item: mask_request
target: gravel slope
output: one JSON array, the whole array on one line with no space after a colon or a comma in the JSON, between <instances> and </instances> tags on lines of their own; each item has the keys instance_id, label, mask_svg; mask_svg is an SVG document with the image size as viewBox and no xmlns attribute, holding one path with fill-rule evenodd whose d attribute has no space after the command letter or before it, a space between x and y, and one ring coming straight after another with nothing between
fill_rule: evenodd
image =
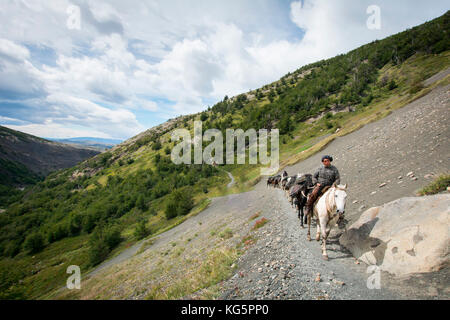
<instances>
[{"instance_id":1,"label":"gravel slope","mask_svg":"<svg viewBox=\"0 0 450 320\"><path fill-rule=\"evenodd\" d=\"M333 164L339 169L341 176L341 183L348 183L348 198L346 210L346 217L352 222L359 217L363 204L367 208L380 205L405 196L415 196L417 190L426 185L435 178L429 174L437 175L450 171L450 86L437 88L427 95L400 109L395 111L389 116L376 122L369 124L357 131L335 140L321 152L287 169L288 174L314 172L321 164L320 159L323 154L329 154L333 156L334 160ZM411 171L418 180L412 180L406 176ZM387 184L380 188L383 183Z\"/></svg>"},{"instance_id":2,"label":"gravel slope","mask_svg":"<svg viewBox=\"0 0 450 320\"><path fill-rule=\"evenodd\" d=\"M264 202L264 208L261 215L271 221L257 232L257 243L246 252L240 259L238 263L238 272L228 281L224 283L222 289L224 293L221 298L226 299L395 299L401 297L385 288L378 290L371 290L367 289L366 268L362 263L358 265L348 252L344 250L336 243L336 239L331 239L328 251L330 261L324 261L321 256L320 243L314 241L306 242L306 229L301 229L295 212L290 206L281 190L277 189L266 190L259 184L254 192L266 195L260 201ZM320 273L320 282L317 277Z\"/></svg>"}]
</instances>

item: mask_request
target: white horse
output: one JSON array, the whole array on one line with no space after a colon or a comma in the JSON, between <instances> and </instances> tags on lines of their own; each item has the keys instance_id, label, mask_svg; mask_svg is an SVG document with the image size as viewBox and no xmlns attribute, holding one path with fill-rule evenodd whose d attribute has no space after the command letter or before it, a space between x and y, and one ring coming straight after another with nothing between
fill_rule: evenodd
<instances>
[{"instance_id":1,"label":"white horse","mask_svg":"<svg viewBox=\"0 0 450 320\"><path fill-rule=\"evenodd\" d=\"M346 191L347 185L334 185L328 190L325 193L319 200L314 207L313 214L317 222L317 227L316 240L320 242L320 235L322 235L322 254L324 259L328 261L328 256L326 250L326 241L331 229L345 212L345 204L347 195ZM311 241L310 233L311 217L308 215L308 230L307 237L308 241Z\"/></svg>"}]
</instances>

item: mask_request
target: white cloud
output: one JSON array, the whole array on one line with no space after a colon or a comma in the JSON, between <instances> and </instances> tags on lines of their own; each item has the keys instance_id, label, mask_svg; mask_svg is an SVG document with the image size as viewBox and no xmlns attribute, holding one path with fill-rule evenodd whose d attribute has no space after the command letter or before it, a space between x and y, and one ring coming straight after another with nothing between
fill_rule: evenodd
<instances>
[{"instance_id":1,"label":"white cloud","mask_svg":"<svg viewBox=\"0 0 450 320\"><path fill-rule=\"evenodd\" d=\"M382 29L378 32L366 28L366 9L373 1L342 0L338 1L308 0L286 3L273 0L242 1L238 0L218 1L126 1L70 0L41 1L17 0L0 3L0 20L5 22L0 29L0 100L21 99L31 110L37 110L33 130L44 130L42 116L48 120L49 128L91 132L120 138L128 137L144 129L133 113L156 115L167 118L203 110L208 103L256 88L273 81L305 64L346 52L358 46L424 22L447 11L446 1L436 1L432 7L426 2L400 0L395 2L384 0L377 1L382 10ZM66 27L67 15L66 9L70 4L80 5L81 13L81 30L70 30ZM56 61L46 64L40 60L40 49L44 48L53 50ZM14 118L9 111L7 118Z\"/></svg>"},{"instance_id":2,"label":"white cloud","mask_svg":"<svg viewBox=\"0 0 450 320\"><path fill-rule=\"evenodd\" d=\"M158 107L156 103L152 101L146 100L141 100L136 104L140 105L141 108L148 111L157 111L158 109Z\"/></svg>"},{"instance_id":3,"label":"white cloud","mask_svg":"<svg viewBox=\"0 0 450 320\"><path fill-rule=\"evenodd\" d=\"M6 39L0 39L0 55L4 58L10 59L16 62L21 62L26 59L28 59L30 56L29 50L25 47L18 45L11 41Z\"/></svg>"},{"instance_id":4,"label":"white cloud","mask_svg":"<svg viewBox=\"0 0 450 320\"><path fill-rule=\"evenodd\" d=\"M54 115L51 121L63 124L75 125L80 127L95 128L99 131L107 134L111 137L132 136L146 129L138 123L134 114L128 110L122 109L112 110L98 105L90 101L84 99L67 96L63 94L52 94L47 97L46 102L54 108Z\"/></svg>"},{"instance_id":5,"label":"white cloud","mask_svg":"<svg viewBox=\"0 0 450 320\"><path fill-rule=\"evenodd\" d=\"M25 47L17 44L9 40L0 38L0 91L1 95L7 98L14 98L15 95L22 95L26 97L34 96L43 94L44 86L40 78L40 72L27 60L30 56L29 50Z\"/></svg>"},{"instance_id":6,"label":"white cloud","mask_svg":"<svg viewBox=\"0 0 450 320\"><path fill-rule=\"evenodd\" d=\"M111 138L110 136L101 131L96 130L92 129L88 129L84 128L80 129L69 128L60 124L49 122L42 124L15 125L3 125L9 128L15 130L27 133L35 136L47 138L57 138L57 139L77 137L86 137L84 136L103 138Z\"/></svg>"}]
</instances>

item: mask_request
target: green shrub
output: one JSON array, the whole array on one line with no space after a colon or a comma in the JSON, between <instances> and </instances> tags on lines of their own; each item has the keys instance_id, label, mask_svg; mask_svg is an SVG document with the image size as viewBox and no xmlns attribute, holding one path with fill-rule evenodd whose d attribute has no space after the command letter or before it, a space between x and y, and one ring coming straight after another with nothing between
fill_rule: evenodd
<instances>
[{"instance_id":1,"label":"green shrub","mask_svg":"<svg viewBox=\"0 0 450 320\"><path fill-rule=\"evenodd\" d=\"M326 120L328 121L325 121L325 125L327 129L331 129L335 126L334 125L331 121Z\"/></svg>"},{"instance_id":2,"label":"green shrub","mask_svg":"<svg viewBox=\"0 0 450 320\"><path fill-rule=\"evenodd\" d=\"M30 234L26 239L24 243L24 248L29 254L33 254L42 251L44 247L44 239L41 233L37 232Z\"/></svg>"},{"instance_id":3,"label":"green shrub","mask_svg":"<svg viewBox=\"0 0 450 320\"><path fill-rule=\"evenodd\" d=\"M104 228L100 227L96 227L89 240L89 246L90 244L89 253L89 257L91 265L96 265L100 263L105 260L109 253L122 241L120 233L120 229L116 226Z\"/></svg>"},{"instance_id":4,"label":"green shrub","mask_svg":"<svg viewBox=\"0 0 450 320\"><path fill-rule=\"evenodd\" d=\"M143 239L144 238L148 235L149 235L149 231L146 226L146 220L141 220L138 224L134 232L135 237L139 240Z\"/></svg>"},{"instance_id":5,"label":"green shrub","mask_svg":"<svg viewBox=\"0 0 450 320\"><path fill-rule=\"evenodd\" d=\"M108 246L104 240L99 239L94 242L92 242L89 251L89 257L91 265L95 266L105 260L108 255L110 251L108 247Z\"/></svg>"},{"instance_id":6,"label":"green shrub","mask_svg":"<svg viewBox=\"0 0 450 320\"><path fill-rule=\"evenodd\" d=\"M176 204L174 201L171 201L167 203L165 209L165 215L167 220L171 219L177 216L178 214L177 202Z\"/></svg>"},{"instance_id":7,"label":"green shrub","mask_svg":"<svg viewBox=\"0 0 450 320\"><path fill-rule=\"evenodd\" d=\"M204 112L201 114L200 120L203 121L207 120L208 118L208 114Z\"/></svg>"},{"instance_id":8,"label":"green shrub","mask_svg":"<svg viewBox=\"0 0 450 320\"><path fill-rule=\"evenodd\" d=\"M5 246L3 251L3 255L7 257L13 257L17 255L20 251L21 249L21 245L19 241L8 241Z\"/></svg>"},{"instance_id":9,"label":"green shrub","mask_svg":"<svg viewBox=\"0 0 450 320\"><path fill-rule=\"evenodd\" d=\"M155 142L152 147L153 150L160 150L162 147L161 143L159 140Z\"/></svg>"},{"instance_id":10,"label":"green shrub","mask_svg":"<svg viewBox=\"0 0 450 320\"><path fill-rule=\"evenodd\" d=\"M149 213L151 216L155 216L157 213L158 212L154 209L156 208L150 207L149 209Z\"/></svg>"},{"instance_id":11,"label":"green shrub","mask_svg":"<svg viewBox=\"0 0 450 320\"><path fill-rule=\"evenodd\" d=\"M393 78L389 83L388 86L388 90L391 90L389 91L396 89L398 86Z\"/></svg>"},{"instance_id":12,"label":"green shrub","mask_svg":"<svg viewBox=\"0 0 450 320\"><path fill-rule=\"evenodd\" d=\"M143 195L141 193L138 198L136 202L136 207L141 210L144 211L148 210L148 206Z\"/></svg>"},{"instance_id":13,"label":"green shrub","mask_svg":"<svg viewBox=\"0 0 450 320\"><path fill-rule=\"evenodd\" d=\"M110 250L111 250L114 248L122 241L121 234L119 227L115 226L116 227L112 227L106 230L105 235L105 240Z\"/></svg>"},{"instance_id":14,"label":"green shrub","mask_svg":"<svg viewBox=\"0 0 450 320\"><path fill-rule=\"evenodd\" d=\"M166 204L165 211L166 218L169 219L173 218L179 215L185 215L190 212L194 205L194 202L192 196L192 191L188 187L183 190L176 190L171 194L169 199Z\"/></svg>"},{"instance_id":15,"label":"green shrub","mask_svg":"<svg viewBox=\"0 0 450 320\"><path fill-rule=\"evenodd\" d=\"M68 236L69 234L69 230L68 225L64 224L59 224L52 227L52 228L49 232L47 238L48 242L51 243L62 239Z\"/></svg>"}]
</instances>

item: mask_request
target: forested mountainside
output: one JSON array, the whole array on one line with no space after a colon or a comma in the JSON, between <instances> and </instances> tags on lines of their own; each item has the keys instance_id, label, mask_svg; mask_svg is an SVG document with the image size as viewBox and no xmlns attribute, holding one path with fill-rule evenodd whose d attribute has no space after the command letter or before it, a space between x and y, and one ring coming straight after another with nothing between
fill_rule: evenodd
<instances>
[{"instance_id":1,"label":"forested mountainside","mask_svg":"<svg viewBox=\"0 0 450 320\"><path fill-rule=\"evenodd\" d=\"M41 180L52 171L71 167L78 163L99 153L98 151L82 148L70 146L54 142L0 126L0 208L20 196L20 191L16 188L22 188L28 185L31 185Z\"/></svg>"},{"instance_id":2,"label":"forested mountainside","mask_svg":"<svg viewBox=\"0 0 450 320\"><path fill-rule=\"evenodd\" d=\"M449 26L450 12L441 17L383 40L373 42L340 56L305 66L264 87L231 98L227 97L200 114L178 117L142 133L105 152L68 169L53 173L24 194L0 214L0 226L2 230L0 237L0 297L39 297L62 285L67 265L79 265L84 272L139 239L162 232L178 224L207 206L209 197L245 190L257 179L257 166L238 166L228 165L218 168L208 165L174 165L169 157L174 143L170 141L171 131L176 128L186 128L192 131L194 120L203 120L203 130L214 127L224 132L228 128L280 129L281 160L287 159L311 147L311 141L318 137L332 134L353 121L371 121L386 114L391 107L378 111L388 100L393 109L402 106L390 100L394 97L409 100L426 93L425 79L449 67ZM232 171L238 183L232 190L227 190L228 177L222 169Z\"/></svg>"}]
</instances>

